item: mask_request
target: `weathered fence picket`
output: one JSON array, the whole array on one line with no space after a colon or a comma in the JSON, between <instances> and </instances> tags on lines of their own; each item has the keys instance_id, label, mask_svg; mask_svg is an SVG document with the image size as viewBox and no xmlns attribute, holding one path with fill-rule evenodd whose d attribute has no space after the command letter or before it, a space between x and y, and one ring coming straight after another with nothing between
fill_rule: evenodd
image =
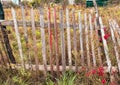
<instances>
[{"instance_id":1,"label":"weathered fence picket","mask_svg":"<svg viewBox=\"0 0 120 85\"><path fill-rule=\"evenodd\" d=\"M44 70L44 73L46 77L47 71L47 64L46 51L46 46L45 35L44 22L44 15L43 8L41 8L39 9L40 13L40 25L41 37L42 47L42 51L43 63L45 72Z\"/></svg>"},{"instance_id":2,"label":"weathered fence picket","mask_svg":"<svg viewBox=\"0 0 120 85\"><path fill-rule=\"evenodd\" d=\"M104 28L103 24L102 19L100 16L99 19L100 25L101 35L103 43L104 50L107 62L108 70L110 74L111 70L111 66L112 67L110 58L109 57L109 51L108 47L107 42L104 38L105 32L104 33Z\"/></svg>"},{"instance_id":3,"label":"weathered fence picket","mask_svg":"<svg viewBox=\"0 0 120 85\"><path fill-rule=\"evenodd\" d=\"M39 63L37 53L38 51L37 50L36 41L37 43L36 38L36 34L35 30L36 30L35 26L34 15L34 11L32 7L31 10L31 18L32 30L33 42L33 44L34 48L33 46L34 52L34 56L36 65L35 69L36 67L36 72L38 75L39 71Z\"/></svg>"},{"instance_id":4,"label":"weathered fence picket","mask_svg":"<svg viewBox=\"0 0 120 85\"><path fill-rule=\"evenodd\" d=\"M99 67L100 66L104 65L102 64L101 51L101 47L99 46L101 38L100 38L98 34L96 34L97 40L97 44L98 42L97 47L97 54L99 63ZM97 24L96 18L95 20L94 18L95 22L94 20L94 26L96 33L98 33Z\"/></svg>"},{"instance_id":5,"label":"weathered fence picket","mask_svg":"<svg viewBox=\"0 0 120 85\"><path fill-rule=\"evenodd\" d=\"M87 12L86 14L85 12L84 17L85 21L84 19L85 25L85 34L86 38L85 36L86 42L86 52L87 56L86 54L87 58L87 64L89 68L91 65L90 61L90 57L89 44L89 39L88 35L89 33L88 29L87 16Z\"/></svg>"},{"instance_id":6,"label":"weathered fence picket","mask_svg":"<svg viewBox=\"0 0 120 85\"><path fill-rule=\"evenodd\" d=\"M72 60L71 47L71 41L70 32L70 28L69 15L69 9L66 9L66 18L67 30L67 39L68 51L68 55L69 65L71 69L72 64Z\"/></svg>"},{"instance_id":7,"label":"weathered fence picket","mask_svg":"<svg viewBox=\"0 0 120 85\"><path fill-rule=\"evenodd\" d=\"M113 23L111 23L116 34L115 33L116 36L119 47L120 47L120 35L119 37L120 33L120 30L118 25L116 21L114 20L110 21Z\"/></svg>"},{"instance_id":8,"label":"weathered fence picket","mask_svg":"<svg viewBox=\"0 0 120 85\"><path fill-rule=\"evenodd\" d=\"M89 18L90 30L90 34L91 40L90 38L91 42L91 47L93 60L93 66L96 67L96 58L94 48L95 50L94 45L93 33L94 34L93 32L92 19L91 15L89 13Z\"/></svg>"},{"instance_id":9,"label":"weathered fence picket","mask_svg":"<svg viewBox=\"0 0 120 85\"><path fill-rule=\"evenodd\" d=\"M55 42L55 47L56 59L57 72L58 75L59 72L59 59L58 52L59 54L58 41L58 31L57 20L56 11L56 7L54 7L53 11L54 23L54 30Z\"/></svg>"},{"instance_id":10,"label":"weathered fence picket","mask_svg":"<svg viewBox=\"0 0 120 85\"><path fill-rule=\"evenodd\" d=\"M12 10L12 14L14 23L14 27L17 39L19 51L21 59L22 64L23 68L25 65L24 64L24 60L23 55L21 42L20 38L20 34L18 30L18 25L16 17L16 13L14 9L15 8L10 9Z\"/></svg>"},{"instance_id":11,"label":"weathered fence picket","mask_svg":"<svg viewBox=\"0 0 120 85\"><path fill-rule=\"evenodd\" d=\"M53 50L53 44L52 40L53 36L52 38L53 34L52 34L51 21L51 11L50 13L51 10L49 6L48 9L48 13L47 11L48 17L47 15L48 21L48 27L49 39L49 47L50 59L51 71L52 74L53 72L53 53L52 48Z\"/></svg>"},{"instance_id":12,"label":"weathered fence picket","mask_svg":"<svg viewBox=\"0 0 120 85\"><path fill-rule=\"evenodd\" d=\"M83 35L82 37L83 33L82 23L81 14L79 10L78 14L79 26L80 39L80 49L81 61L81 65L84 66L84 55L83 42Z\"/></svg>"},{"instance_id":13,"label":"weathered fence picket","mask_svg":"<svg viewBox=\"0 0 120 85\"><path fill-rule=\"evenodd\" d=\"M28 44L29 42L28 41L27 28L25 18L25 11L23 6L21 6L22 14L22 18L24 31L24 37L26 44L27 53L26 53L28 58L28 62L31 66L31 60L29 48Z\"/></svg>"},{"instance_id":14,"label":"weathered fence picket","mask_svg":"<svg viewBox=\"0 0 120 85\"><path fill-rule=\"evenodd\" d=\"M66 69L66 64L65 51L65 45L64 32L64 27L63 22L64 24L63 15L63 10L61 8L60 13L60 25L61 37L61 48L62 60L63 72L64 73Z\"/></svg>"},{"instance_id":15,"label":"weathered fence picket","mask_svg":"<svg viewBox=\"0 0 120 85\"><path fill-rule=\"evenodd\" d=\"M112 40L113 42L115 54L118 66L119 71L120 73L120 59L118 50L117 45L114 34L113 28L114 28L111 23L111 21L109 21L110 28Z\"/></svg>"},{"instance_id":16,"label":"weathered fence picket","mask_svg":"<svg viewBox=\"0 0 120 85\"><path fill-rule=\"evenodd\" d=\"M76 28L75 15L75 9L73 9L72 12L72 17L73 29L74 33L73 31L74 37L73 35L74 41L74 52L75 62L76 72L78 70L78 66L77 63L78 63L77 59L78 55L77 48L77 41L76 36L77 38L76 32Z\"/></svg>"}]
</instances>

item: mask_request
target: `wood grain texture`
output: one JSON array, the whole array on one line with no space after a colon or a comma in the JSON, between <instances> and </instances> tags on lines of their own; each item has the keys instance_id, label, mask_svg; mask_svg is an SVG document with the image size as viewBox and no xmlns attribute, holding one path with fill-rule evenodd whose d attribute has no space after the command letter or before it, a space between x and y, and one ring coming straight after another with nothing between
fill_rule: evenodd
<instances>
[{"instance_id":1,"label":"wood grain texture","mask_svg":"<svg viewBox=\"0 0 120 85\"><path fill-rule=\"evenodd\" d=\"M22 66L24 67L24 60L23 55L22 46L20 38L20 34L18 30L18 25L16 17L16 13L14 9L15 8L10 9L12 10L12 14L14 23L14 27L15 31L18 44L19 54L20 54Z\"/></svg>"}]
</instances>

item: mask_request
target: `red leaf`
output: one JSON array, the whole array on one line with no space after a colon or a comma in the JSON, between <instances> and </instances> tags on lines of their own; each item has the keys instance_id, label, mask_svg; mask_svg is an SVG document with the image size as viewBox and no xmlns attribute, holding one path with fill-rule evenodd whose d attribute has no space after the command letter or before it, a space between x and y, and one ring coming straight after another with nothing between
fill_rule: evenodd
<instances>
[{"instance_id":1,"label":"red leaf","mask_svg":"<svg viewBox=\"0 0 120 85\"><path fill-rule=\"evenodd\" d=\"M104 39L107 40L109 38L110 34L108 33L104 35Z\"/></svg>"},{"instance_id":2,"label":"red leaf","mask_svg":"<svg viewBox=\"0 0 120 85\"><path fill-rule=\"evenodd\" d=\"M101 81L102 84L105 84L106 82L105 78L104 80L103 78Z\"/></svg>"},{"instance_id":3,"label":"red leaf","mask_svg":"<svg viewBox=\"0 0 120 85\"><path fill-rule=\"evenodd\" d=\"M107 27L102 28L104 29L104 33L105 32L107 31Z\"/></svg>"},{"instance_id":4,"label":"red leaf","mask_svg":"<svg viewBox=\"0 0 120 85\"><path fill-rule=\"evenodd\" d=\"M96 69L94 69L93 71L92 69L92 74L96 74Z\"/></svg>"},{"instance_id":5,"label":"red leaf","mask_svg":"<svg viewBox=\"0 0 120 85\"><path fill-rule=\"evenodd\" d=\"M102 38L101 39L100 37L99 42L102 42Z\"/></svg>"},{"instance_id":6,"label":"red leaf","mask_svg":"<svg viewBox=\"0 0 120 85\"><path fill-rule=\"evenodd\" d=\"M99 67L98 70L98 76L102 76L103 78L104 74L104 68L103 67Z\"/></svg>"}]
</instances>

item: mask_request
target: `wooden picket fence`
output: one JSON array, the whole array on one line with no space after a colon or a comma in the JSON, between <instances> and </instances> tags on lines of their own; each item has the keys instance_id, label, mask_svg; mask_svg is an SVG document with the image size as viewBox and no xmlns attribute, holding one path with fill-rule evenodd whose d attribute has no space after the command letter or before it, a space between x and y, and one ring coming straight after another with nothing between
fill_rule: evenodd
<instances>
[{"instance_id":1,"label":"wooden picket fence","mask_svg":"<svg viewBox=\"0 0 120 85\"><path fill-rule=\"evenodd\" d=\"M15 26L13 27L15 31L11 32L15 32L18 45L18 48L21 61L17 65L16 67L21 68L21 66L25 68L25 69L29 69L31 68L38 71L41 70L46 74L48 70L49 71L53 72L54 71L60 72L59 71L65 72L67 70L71 70L78 71L82 69L83 67L91 69L101 66L103 66L107 72L111 72L111 70L116 70L120 72L120 28L116 20L109 20L108 24L109 22L110 40L112 41L114 49L110 49L109 46L109 42L104 38L105 34L104 28L105 28L101 17L99 17L100 26L98 30L98 28L96 25L96 18L93 18L93 14L89 13L81 13L81 11L75 11L75 9L70 10L68 9L64 10L62 9L58 10L57 11L55 7L50 9L49 7L45 12L43 8L38 8L39 14L39 21L35 21L34 16L35 16L33 7L29 10L30 12L31 21L26 21L25 11L24 7L21 7L22 21L16 19L16 12L14 8L11 8L11 12L13 17L13 20L7 20L1 21L1 25L10 26ZM35 65L32 61L28 60L32 63L26 63L24 59L25 59L25 55L23 52L23 47L21 43L21 37L19 36L23 35L19 32L19 27L23 27L25 40L26 42L26 49L27 47L26 53L27 53L26 57L29 58L30 56L29 57L30 49L33 49L28 46L29 42L29 37L28 39L29 34L27 31L27 27L31 27L33 48L35 63ZM42 43L41 50L38 50L36 45L37 41L36 36L36 27L39 28L40 33L41 35L40 42ZM111 59L110 50L113 50L115 55L113 56L116 60L116 64L112 65ZM101 34L101 38L99 38L98 31L99 30L100 30ZM36 55L39 51L43 54L40 56ZM40 62L39 57L42 57L42 61L40 65ZM45 15L47 15L47 23L45 20Z\"/></svg>"}]
</instances>

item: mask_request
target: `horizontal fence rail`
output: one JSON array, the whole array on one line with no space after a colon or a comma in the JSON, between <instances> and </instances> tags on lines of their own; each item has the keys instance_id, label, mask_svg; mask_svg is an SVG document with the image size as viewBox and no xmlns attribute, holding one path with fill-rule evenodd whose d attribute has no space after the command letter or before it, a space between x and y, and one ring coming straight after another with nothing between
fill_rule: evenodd
<instances>
[{"instance_id":1,"label":"horizontal fence rail","mask_svg":"<svg viewBox=\"0 0 120 85\"><path fill-rule=\"evenodd\" d=\"M42 8L37 9L38 17L36 22L35 18L36 16L36 12L37 11L32 8L26 11L24 7L21 7L21 16L22 20L18 20L17 17L17 11L13 8L11 9L11 13L13 17L13 20L2 20L1 19L0 24L4 26L11 27L10 29L13 35L16 34L15 35L14 39L10 37L11 36L13 36L9 33L11 44L15 44L12 48L18 63L15 68L21 68L21 64L25 69L27 69L31 68L37 71L40 70L44 71L45 76L47 73L47 71L51 71L52 74L54 70L58 72L56 73L59 73L59 71L66 72L64 71L72 69L70 70L78 71L82 69L82 67L85 67L89 69L96 68L100 66L103 66L107 72L111 72L113 70L118 70L119 73L120 71L120 51L120 28L116 20L109 20L109 27L108 25L109 34L106 34L106 27L104 26L104 22L102 21L102 17L99 17L100 27L100 31L98 31L97 27L96 26L96 18L93 18L95 14L89 13L81 13L81 11L69 10L67 7L65 11L62 9L58 10L54 7L55 8L47 8L49 9L45 10ZM30 21L25 18L29 16L30 16ZM30 14L26 16L27 11L29 11ZM113 51L114 56L112 56L111 51L112 49ZM102 36L99 36L99 32L100 32ZM114 49L110 48L112 45ZM113 62L117 61L116 64ZM16 44L15 40L16 42L17 40L17 46Z\"/></svg>"}]
</instances>

